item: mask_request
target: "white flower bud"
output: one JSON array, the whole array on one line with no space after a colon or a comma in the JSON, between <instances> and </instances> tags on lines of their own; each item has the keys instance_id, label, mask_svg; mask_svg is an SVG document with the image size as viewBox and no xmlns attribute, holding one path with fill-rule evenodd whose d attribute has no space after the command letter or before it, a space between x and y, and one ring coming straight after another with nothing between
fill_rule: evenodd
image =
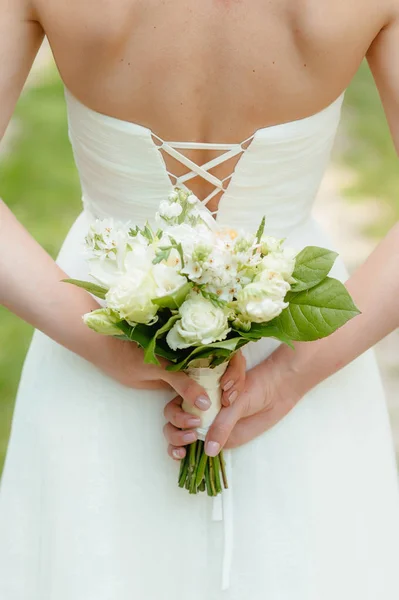
<instances>
[{"instance_id":1,"label":"white flower bud","mask_svg":"<svg viewBox=\"0 0 399 600\"><path fill-rule=\"evenodd\" d=\"M192 205L193 205L200 201L199 200L197 196L192 193L190 193L187 198L187 202Z\"/></svg>"},{"instance_id":2,"label":"white flower bud","mask_svg":"<svg viewBox=\"0 0 399 600\"><path fill-rule=\"evenodd\" d=\"M90 328L96 332L105 335L119 336L124 334L119 328L114 325L118 321L106 307L102 309L98 309L84 315L83 318L84 323Z\"/></svg>"},{"instance_id":3,"label":"white flower bud","mask_svg":"<svg viewBox=\"0 0 399 600\"><path fill-rule=\"evenodd\" d=\"M178 216L182 213L182 209L181 205L176 202L171 203L167 201L162 201L160 204L159 209L159 213L162 217L169 218L173 218Z\"/></svg>"}]
</instances>

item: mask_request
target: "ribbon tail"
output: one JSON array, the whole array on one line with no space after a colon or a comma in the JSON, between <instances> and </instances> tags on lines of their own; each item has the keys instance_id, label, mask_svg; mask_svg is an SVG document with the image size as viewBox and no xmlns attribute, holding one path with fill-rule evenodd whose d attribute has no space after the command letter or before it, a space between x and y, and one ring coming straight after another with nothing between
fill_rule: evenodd
<instances>
[{"instance_id":1,"label":"ribbon tail","mask_svg":"<svg viewBox=\"0 0 399 600\"><path fill-rule=\"evenodd\" d=\"M224 533L224 547L222 571L222 591L228 590L230 586L231 575L234 543L234 519L233 496L233 487L231 451L225 451L226 470L229 483L229 489L223 491L221 496L223 505Z\"/></svg>"}]
</instances>

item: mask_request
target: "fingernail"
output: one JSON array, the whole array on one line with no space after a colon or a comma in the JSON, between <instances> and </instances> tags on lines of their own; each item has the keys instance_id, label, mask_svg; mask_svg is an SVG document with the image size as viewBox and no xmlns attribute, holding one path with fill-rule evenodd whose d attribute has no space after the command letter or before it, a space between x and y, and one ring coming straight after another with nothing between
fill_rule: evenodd
<instances>
[{"instance_id":1,"label":"fingernail","mask_svg":"<svg viewBox=\"0 0 399 600\"><path fill-rule=\"evenodd\" d=\"M178 449L174 449L172 452L173 457L177 459L183 458L183 451Z\"/></svg>"},{"instance_id":2,"label":"fingernail","mask_svg":"<svg viewBox=\"0 0 399 600\"><path fill-rule=\"evenodd\" d=\"M205 396L200 396L196 399L195 404L199 409L204 410L204 411L209 409L211 405L210 399Z\"/></svg>"},{"instance_id":3,"label":"fingernail","mask_svg":"<svg viewBox=\"0 0 399 600\"><path fill-rule=\"evenodd\" d=\"M224 391L227 391L233 387L234 383L234 382L235 381L231 380L225 384L223 388Z\"/></svg>"},{"instance_id":4,"label":"fingernail","mask_svg":"<svg viewBox=\"0 0 399 600\"><path fill-rule=\"evenodd\" d=\"M238 392L239 391L235 390L229 395L229 399L230 403L232 403L237 399L238 395Z\"/></svg>"},{"instance_id":5,"label":"fingernail","mask_svg":"<svg viewBox=\"0 0 399 600\"><path fill-rule=\"evenodd\" d=\"M190 432L185 434L184 433L182 440L186 443L191 443L197 440L197 436L195 432Z\"/></svg>"},{"instance_id":6,"label":"fingernail","mask_svg":"<svg viewBox=\"0 0 399 600\"><path fill-rule=\"evenodd\" d=\"M207 455L211 457L214 457L218 455L220 449L220 445L219 443L210 441L211 442L207 442L205 450Z\"/></svg>"},{"instance_id":7,"label":"fingernail","mask_svg":"<svg viewBox=\"0 0 399 600\"><path fill-rule=\"evenodd\" d=\"M196 427L200 426L201 424L201 419L199 418L191 418L186 421L187 428Z\"/></svg>"}]
</instances>

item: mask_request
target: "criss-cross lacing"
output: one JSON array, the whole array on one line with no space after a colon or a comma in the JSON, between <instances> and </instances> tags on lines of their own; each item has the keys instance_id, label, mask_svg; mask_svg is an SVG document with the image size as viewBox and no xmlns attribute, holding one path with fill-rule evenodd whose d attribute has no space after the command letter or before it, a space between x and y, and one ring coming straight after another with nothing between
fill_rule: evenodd
<instances>
[{"instance_id":1,"label":"criss-cross lacing","mask_svg":"<svg viewBox=\"0 0 399 600\"><path fill-rule=\"evenodd\" d=\"M240 143L227 144L219 143L195 142L166 141L152 132L152 136L158 141L157 148L164 151L176 160L191 170L179 177L165 169L175 186L183 186L187 188L186 183L195 177L200 176L216 188L204 199L200 201L206 206L210 200L220 192L225 193L227 189L226 182L232 178L236 169L237 165L231 174L221 179L209 172L209 170L244 152L248 147L243 146L254 138L255 133ZM190 150L210 150L225 151L224 153L201 165L197 164L178 150ZM216 214L217 210L211 213Z\"/></svg>"}]
</instances>

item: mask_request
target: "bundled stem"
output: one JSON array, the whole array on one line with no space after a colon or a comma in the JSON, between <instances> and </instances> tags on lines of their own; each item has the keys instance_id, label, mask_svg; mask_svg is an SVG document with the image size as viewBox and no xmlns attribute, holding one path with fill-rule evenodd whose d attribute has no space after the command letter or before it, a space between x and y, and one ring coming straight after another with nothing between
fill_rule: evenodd
<instances>
[{"instance_id":1,"label":"bundled stem","mask_svg":"<svg viewBox=\"0 0 399 600\"><path fill-rule=\"evenodd\" d=\"M199 440L188 446L185 458L181 462L179 476L179 487L187 489L191 495L206 491L209 496L215 496L221 493L223 488L227 489L228 485L224 459L222 451L217 457L208 457L205 452L203 441Z\"/></svg>"}]
</instances>

